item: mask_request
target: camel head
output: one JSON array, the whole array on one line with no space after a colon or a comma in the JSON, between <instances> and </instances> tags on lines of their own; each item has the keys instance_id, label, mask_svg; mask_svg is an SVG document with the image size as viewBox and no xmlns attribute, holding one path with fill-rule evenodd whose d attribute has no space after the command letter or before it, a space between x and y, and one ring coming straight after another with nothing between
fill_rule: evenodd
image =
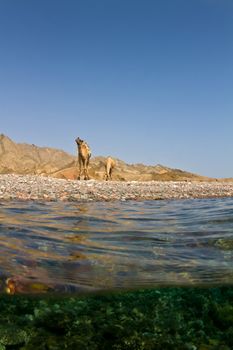
<instances>
[{"instance_id":1,"label":"camel head","mask_svg":"<svg viewBox=\"0 0 233 350\"><path fill-rule=\"evenodd\" d=\"M79 146L85 141L83 139L82 141L79 137L75 139L76 144Z\"/></svg>"}]
</instances>

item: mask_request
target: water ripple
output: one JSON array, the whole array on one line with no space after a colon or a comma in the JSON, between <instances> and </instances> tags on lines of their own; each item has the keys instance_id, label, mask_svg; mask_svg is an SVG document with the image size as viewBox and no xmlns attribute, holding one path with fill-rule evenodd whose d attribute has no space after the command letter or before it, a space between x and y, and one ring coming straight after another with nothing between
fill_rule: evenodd
<instances>
[{"instance_id":1,"label":"water ripple","mask_svg":"<svg viewBox=\"0 0 233 350\"><path fill-rule=\"evenodd\" d=\"M1 250L0 267L1 288L8 283L8 291L23 293L60 292L87 292L101 290L125 289L143 287L190 285L220 285L233 283L233 199L213 199L169 201L74 203L6 202L0 203L0 246Z\"/></svg>"}]
</instances>

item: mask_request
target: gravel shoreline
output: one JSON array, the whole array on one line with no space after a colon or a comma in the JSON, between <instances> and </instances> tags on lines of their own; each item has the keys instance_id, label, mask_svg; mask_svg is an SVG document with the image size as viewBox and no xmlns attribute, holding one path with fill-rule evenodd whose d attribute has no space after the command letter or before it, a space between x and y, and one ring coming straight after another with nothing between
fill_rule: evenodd
<instances>
[{"instance_id":1,"label":"gravel shoreline","mask_svg":"<svg viewBox=\"0 0 233 350\"><path fill-rule=\"evenodd\" d=\"M0 200L22 200L45 201L87 201L142 200L175 199L202 198L229 197L233 197L233 183L225 182L198 182L150 181L146 182L132 181L128 182L112 181L107 182L94 180L84 181L58 179L49 177L26 175L5 174L0 176Z\"/></svg>"}]
</instances>

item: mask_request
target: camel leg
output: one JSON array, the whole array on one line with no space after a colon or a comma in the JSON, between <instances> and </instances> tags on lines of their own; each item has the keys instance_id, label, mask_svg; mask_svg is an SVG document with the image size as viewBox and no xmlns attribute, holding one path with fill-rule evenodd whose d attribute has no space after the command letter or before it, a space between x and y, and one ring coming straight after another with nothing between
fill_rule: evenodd
<instances>
[{"instance_id":1,"label":"camel leg","mask_svg":"<svg viewBox=\"0 0 233 350\"><path fill-rule=\"evenodd\" d=\"M108 179L107 173L105 171L104 175L103 180L107 181Z\"/></svg>"},{"instance_id":2,"label":"camel leg","mask_svg":"<svg viewBox=\"0 0 233 350\"><path fill-rule=\"evenodd\" d=\"M87 169L84 169L84 175L85 173L84 178L84 180L89 180L90 179L88 173Z\"/></svg>"},{"instance_id":3,"label":"camel leg","mask_svg":"<svg viewBox=\"0 0 233 350\"><path fill-rule=\"evenodd\" d=\"M108 181L108 175L107 168L105 165L105 169L104 180L107 181Z\"/></svg>"},{"instance_id":4,"label":"camel leg","mask_svg":"<svg viewBox=\"0 0 233 350\"><path fill-rule=\"evenodd\" d=\"M81 159L79 157L79 171L77 179L80 180L81 179L82 165Z\"/></svg>"},{"instance_id":5,"label":"camel leg","mask_svg":"<svg viewBox=\"0 0 233 350\"><path fill-rule=\"evenodd\" d=\"M107 182L110 178L111 180L111 167L109 167L108 163L106 166L106 180Z\"/></svg>"},{"instance_id":6,"label":"camel leg","mask_svg":"<svg viewBox=\"0 0 233 350\"><path fill-rule=\"evenodd\" d=\"M86 166L87 176L87 180L90 180L90 177L88 172L90 157L89 159L88 157Z\"/></svg>"},{"instance_id":7,"label":"camel leg","mask_svg":"<svg viewBox=\"0 0 233 350\"><path fill-rule=\"evenodd\" d=\"M109 177L111 181L112 179L112 169L110 169L109 173Z\"/></svg>"},{"instance_id":8,"label":"camel leg","mask_svg":"<svg viewBox=\"0 0 233 350\"><path fill-rule=\"evenodd\" d=\"M86 159L84 162L84 180L89 180L88 169L88 165L89 163Z\"/></svg>"}]
</instances>

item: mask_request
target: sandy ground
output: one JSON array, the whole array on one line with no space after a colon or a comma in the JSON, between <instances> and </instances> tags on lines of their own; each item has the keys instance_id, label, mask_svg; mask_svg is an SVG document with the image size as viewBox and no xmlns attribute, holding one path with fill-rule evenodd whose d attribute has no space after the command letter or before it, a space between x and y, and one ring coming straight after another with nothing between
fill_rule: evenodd
<instances>
[{"instance_id":1,"label":"sandy ground","mask_svg":"<svg viewBox=\"0 0 233 350\"><path fill-rule=\"evenodd\" d=\"M108 182L92 180L87 181L67 180L38 176L5 174L0 176L0 200L17 200L70 201L87 201L138 200L176 199L200 198L233 197L233 183L215 182L177 182L169 181L165 182L159 181L140 182L136 181L125 182L113 181Z\"/></svg>"}]
</instances>

